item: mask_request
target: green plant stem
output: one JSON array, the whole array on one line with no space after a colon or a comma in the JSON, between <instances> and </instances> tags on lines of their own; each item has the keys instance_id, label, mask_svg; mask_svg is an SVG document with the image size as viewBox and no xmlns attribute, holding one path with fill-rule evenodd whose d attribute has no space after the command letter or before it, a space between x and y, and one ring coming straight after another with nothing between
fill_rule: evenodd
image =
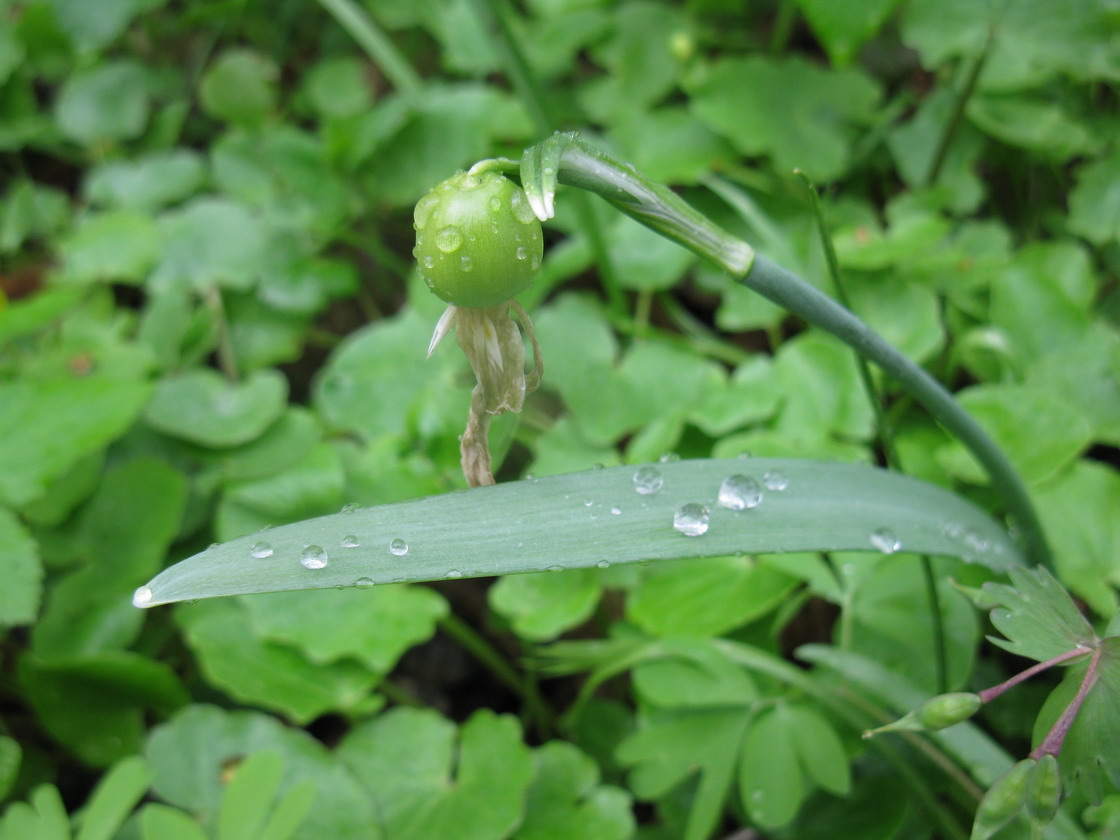
<instances>
[{"instance_id":1,"label":"green plant stem","mask_svg":"<svg viewBox=\"0 0 1120 840\"><path fill-rule=\"evenodd\" d=\"M493 34L492 40L519 99L526 108L540 136L548 136L558 127L559 121L551 106L552 100L548 97L521 50L508 22L508 9L503 0L472 0L472 5L485 28ZM587 238L612 315L628 317L627 303L593 208L585 195L573 196L577 221L581 233Z\"/></svg>"},{"instance_id":2,"label":"green plant stem","mask_svg":"<svg viewBox=\"0 0 1120 840\"><path fill-rule=\"evenodd\" d=\"M1005 455L979 424L956 402L948 391L923 369L873 331L847 309L797 276L759 254L750 269L739 281L804 320L836 336L889 373L948 430L962 441L987 470L994 488L1015 520L1024 538L1026 554L1033 563L1052 567L1051 556L1044 532L1024 485Z\"/></svg>"},{"instance_id":3,"label":"green plant stem","mask_svg":"<svg viewBox=\"0 0 1120 840\"><path fill-rule=\"evenodd\" d=\"M1100 675L1099 665L1103 649L1098 646L1094 651L1088 667L1076 695L1053 725L1041 743L1030 754L1030 758L1039 759L1048 754L1058 756L1065 738L1077 715Z\"/></svg>"},{"instance_id":4,"label":"green plant stem","mask_svg":"<svg viewBox=\"0 0 1120 840\"><path fill-rule=\"evenodd\" d=\"M924 586L929 606L932 627L936 683L939 694L948 691L948 676L946 638L939 594L931 560L928 555L920 555L919 559L923 576ZM879 442L882 449L885 463L891 469L901 472L901 466L893 438L893 433L884 409L882 397L875 385L867 362L863 355L855 353L858 369L865 392L875 416ZM794 170L807 187L822 247L837 296L844 307L853 310L832 240L828 232L818 191L812 180L802 170Z\"/></svg>"},{"instance_id":5,"label":"green plant stem","mask_svg":"<svg viewBox=\"0 0 1120 840\"><path fill-rule=\"evenodd\" d=\"M523 678L485 638L451 612L439 621L439 627L477 660L490 670L493 675L521 698L541 737L548 738L554 730L554 720L551 711L540 696L534 681Z\"/></svg>"},{"instance_id":6,"label":"green plant stem","mask_svg":"<svg viewBox=\"0 0 1120 840\"><path fill-rule=\"evenodd\" d=\"M423 85L421 78L392 42L361 7L351 0L319 0L319 2L350 35L380 69L397 91L406 96L413 97L419 94Z\"/></svg>"},{"instance_id":7,"label":"green plant stem","mask_svg":"<svg viewBox=\"0 0 1120 840\"><path fill-rule=\"evenodd\" d=\"M987 703L1014 687L1035 675L1065 662L1086 655L1092 651L1088 648L1078 647L1045 661L1037 663L996 686L977 692L983 702Z\"/></svg>"},{"instance_id":8,"label":"green plant stem","mask_svg":"<svg viewBox=\"0 0 1120 840\"><path fill-rule=\"evenodd\" d=\"M980 76L991 50L995 35L994 29L990 29L982 50L974 61L961 90L954 102L953 110L940 138L925 179L926 186L931 186L936 183L946 160L954 138L962 122L967 105L976 88Z\"/></svg>"},{"instance_id":9,"label":"green plant stem","mask_svg":"<svg viewBox=\"0 0 1120 840\"><path fill-rule=\"evenodd\" d=\"M239 379L238 369L227 318L220 290L215 286L209 286L204 293L204 299L207 307L215 319L218 364L223 373L230 382L236 383Z\"/></svg>"},{"instance_id":10,"label":"green plant stem","mask_svg":"<svg viewBox=\"0 0 1120 840\"><path fill-rule=\"evenodd\" d=\"M657 297L660 306L676 327L688 337L695 349L706 355L737 366L750 358L751 354L725 341L685 309L675 297L662 291Z\"/></svg>"}]
</instances>

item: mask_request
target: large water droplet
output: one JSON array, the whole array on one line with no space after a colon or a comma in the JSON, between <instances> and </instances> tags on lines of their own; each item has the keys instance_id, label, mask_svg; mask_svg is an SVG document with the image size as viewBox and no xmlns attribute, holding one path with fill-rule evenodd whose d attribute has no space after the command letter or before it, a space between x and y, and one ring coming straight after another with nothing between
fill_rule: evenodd
<instances>
[{"instance_id":1,"label":"large water droplet","mask_svg":"<svg viewBox=\"0 0 1120 840\"><path fill-rule=\"evenodd\" d=\"M457 579L462 577L463 573L459 570L455 569L452 569L445 573L445 578L450 579Z\"/></svg>"},{"instance_id":2,"label":"large water droplet","mask_svg":"<svg viewBox=\"0 0 1120 840\"><path fill-rule=\"evenodd\" d=\"M313 570L322 569L328 565L328 554L323 548L317 545L308 545L303 549L300 559L300 563L306 568Z\"/></svg>"},{"instance_id":3,"label":"large water droplet","mask_svg":"<svg viewBox=\"0 0 1120 840\"><path fill-rule=\"evenodd\" d=\"M457 227L452 225L443 228L437 233L435 242L438 249L445 253L451 253L460 248L463 242L463 232Z\"/></svg>"},{"instance_id":4,"label":"large water droplet","mask_svg":"<svg viewBox=\"0 0 1120 840\"><path fill-rule=\"evenodd\" d=\"M340 542L341 547L349 549L358 547L360 544L359 538L355 535L344 535Z\"/></svg>"},{"instance_id":5,"label":"large water droplet","mask_svg":"<svg viewBox=\"0 0 1120 840\"><path fill-rule=\"evenodd\" d=\"M789 480L782 471L772 470L765 473L763 482L766 489L774 491L783 491L787 489L789 485Z\"/></svg>"},{"instance_id":6,"label":"large water droplet","mask_svg":"<svg viewBox=\"0 0 1120 840\"><path fill-rule=\"evenodd\" d=\"M146 586L142 586L135 590L133 597L132 602L135 607L147 607L152 601L154 596L152 590Z\"/></svg>"},{"instance_id":7,"label":"large water droplet","mask_svg":"<svg viewBox=\"0 0 1120 840\"><path fill-rule=\"evenodd\" d=\"M700 536L708 531L710 515L709 509L704 505L697 503L686 503L678 508L674 514L673 527L679 532L687 536Z\"/></svg>"},{"instance_id":8,"label":"large water droplet","mask_svg":"<svg viewBox=\"0 0 1120 840\"><path fill-rule=\"evenodd\" d=\"M892 554L901 549L902 544L898 537L889 528L878 528L870 533L869 540L872 546L884 554Z\"/></svg>"},{"instance_id":9,"label":"large water droplet","mask_svg":"<svg viewBox=\"0 0 1120 840\"><path fill-rule=\"evenodd\" d=\"M511 202L511 210L515 219L522 224L528 225L533 224L538 220L527 200L523 199L521 195L515 194Z\"/></svg>"},{"instance_id":10,"label":"large water droplet","mask_svg":"<svg viewBox=\"0 0 1120 840\"><path fill-rule=\"evenodd\" d=\"M440 198L436 195L432 194L428 194L421 199L414 208L414 222L416 229L420 230L424 228L430 218L433 211L440 202Z\"/></svg>"},{"instance_id":11,"label":"large water droplet","mask_svg":"<svg viewBox=\"0 0 1120 840\"><path fill-rule=\"evenodd\" d=\"M633 475L633 482L636 492L642 495L649 495L657 493L662 487L664 482L663 478L658 470L652 467L640 467Z\"/></svg>"},{"instance_id":12,"label":"large water droplet","mask_svg":"<svg viewBox=\"0 0 1120 840\"><path fill-rule=\"evenodd\" d=\"M398 538L394 538L390 543L389 547L390 553L396 556L402 556L408 553L409 549L408 543L404 539Z\"/></svg>"},{"instance_id":13,"label":"large water droplet","mask_svg":"<svg viewBox=\"0 0 1120 840\"><path fill-rule=\"evenodd\" d=\"M273 550L269 543L261 541L254 544L250 550L250 556L255 559L265 559L273 555Z\"/></svg>"},{"instance_id":14,"label":"large water droplet","mask_svg":"<svg viewBox=\"0 0 1120 840\"><path fill-rule=\"evenodd\" d=\"M737 511L756 507L762 502L763 496L762 489L756 479L740 474L730 476L723 481L719 489L718 497L719 505Z\"/></svg>"}]
</instances>

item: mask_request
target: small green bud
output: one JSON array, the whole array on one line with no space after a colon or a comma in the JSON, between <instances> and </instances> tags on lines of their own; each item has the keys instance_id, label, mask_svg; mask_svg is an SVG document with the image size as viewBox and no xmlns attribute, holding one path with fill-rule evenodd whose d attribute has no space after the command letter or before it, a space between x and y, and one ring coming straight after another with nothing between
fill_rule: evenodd
<instances>
[{"instance_id":1,"label":"small green bud","mask_svg":"<svg viewBox=\"0 0 1120 840\"><path fill-rule=\"evenodd\" d=\"M939 695L926 701L919 707L898 720L886 725L864 733L863 737L868 738L884 732L905 730L914 731L927 731L944 729L969 718L982 706L982 700L979 695L972 693L959 692Z\"/></svg>"},{"instance_id":2,"label":"small green bud","mask_svg":"<svg viewBox=\"0 0 1120 840\"><path fill-rule=\"evenodd\" d=\"M1027 804L1030 784L1037 763L1035 759L1028 758L1017 763L995 782L985 794L980 803L973 824L970 840L986 840L1021 812Z\"/></svg>"},{"instance_id":3,"label":"small green bud","mask_svg":"<svg viewBox=\"0 0 1120 840\"><path fill-rule=\"evenodd\" d=\"M1029 795L1027 801L1028 812L1032 820L1044 826L1049 824L1056 816L1062 797L1062 783L1060 770L1056 756L1047 753L1039 761L1031 778Z\"/></svg>"},{"instance_id":4,"label":"small green bud","mask_svg":"<svg viewBox=\"0 0 1120 840\"><path fill-rule=\"evenodd\" d=\"M417 203L414 212L414 225L417 235L413 256L417 259L421 275L435 295L455 306L477 308L493 307L511 300L531 284L540 266L543 253L542 229L522 189L496 171L486 170L479 172L460 172L436 186Z\"/></svg>"}]
</instances>

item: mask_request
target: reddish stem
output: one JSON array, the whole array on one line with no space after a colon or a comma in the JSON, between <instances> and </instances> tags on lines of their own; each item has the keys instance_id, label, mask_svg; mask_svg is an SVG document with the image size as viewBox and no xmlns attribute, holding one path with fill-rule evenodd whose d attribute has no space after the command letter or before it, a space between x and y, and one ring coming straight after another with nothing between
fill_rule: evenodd
<instances>
[{"instance_id":1,"label":"reddish stem","mask_svg":"<svg viewBox=\"0 0 1120 840\"><path fill-rule=\"evenodd\" d=\"M1041 744L1030 753L1030 757L1037 760L1048 754L1057 756L1072 724L1099 675L1099 661L1103 651L1098 647L1094 652L1084 677L1076 695L1050 730Z\"/></svg>"},{"instance_id":2,"label":"reddish stem","mask_svg":"<svg viewBox=\"0 0 1120 840\"><path fill-rule=\"evenodd\" d=\"M979 692L980 697L983 703L987 703L999 696L1006 691L1035 675L1049 668L1088 653L1091 649L1080 645L1075 648L1046 661L1038 663L1023 671L1002 683Z\"/></svg>"}]
</instances>

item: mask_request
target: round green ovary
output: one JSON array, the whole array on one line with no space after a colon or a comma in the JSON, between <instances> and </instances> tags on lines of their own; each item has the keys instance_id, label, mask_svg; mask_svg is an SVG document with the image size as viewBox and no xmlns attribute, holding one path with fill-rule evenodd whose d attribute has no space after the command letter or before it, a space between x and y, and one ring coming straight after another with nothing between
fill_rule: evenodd
<instances>
[{"instance_id":1,"label":"round green ovary","mask_svg":"<svg viewBox=\"0 0 1120 840\"><path fill-rule=\"evenodd\" d=\"M540 223L534 215L522 190L496 171L478 174L460 173L439 184L417 203L414 213L417 241L413 251L422 276L434 294L453 305L480 308L495 306L511 299L530 285L540 265L543 252L543 238Z\"/></svg>"}]
</instances>

